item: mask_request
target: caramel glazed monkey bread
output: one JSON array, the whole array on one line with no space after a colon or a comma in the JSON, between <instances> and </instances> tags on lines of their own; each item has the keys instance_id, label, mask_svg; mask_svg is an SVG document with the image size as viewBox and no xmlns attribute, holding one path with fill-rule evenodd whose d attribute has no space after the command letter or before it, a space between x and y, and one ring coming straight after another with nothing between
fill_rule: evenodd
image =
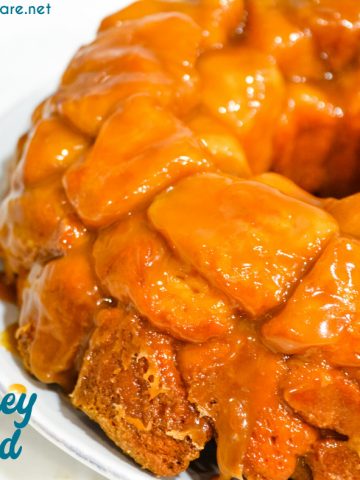
<instances>
[{"instance_id":1,"label":"caramel glazed monkey bread","mask_svg":"<svg viewBox=\"0 0 360 480\"><path fill-rule=\"evenodd\" d=\"M360 48L360 2L356 0L142 0L103 20L96 40L78 51L64 74L58 90L34 111L31 130L19 141L7 194L1 204L0 243L8 282L16 284L20 313L17 343L25 367L41 382L59 384L70 396L71 402L95 421L118 446L142 466L158 475L172 476L186 469L212 437L217 442L217 459L222 479L273 480L360 480L360 194Z\"/></svg>"}]
</instances>

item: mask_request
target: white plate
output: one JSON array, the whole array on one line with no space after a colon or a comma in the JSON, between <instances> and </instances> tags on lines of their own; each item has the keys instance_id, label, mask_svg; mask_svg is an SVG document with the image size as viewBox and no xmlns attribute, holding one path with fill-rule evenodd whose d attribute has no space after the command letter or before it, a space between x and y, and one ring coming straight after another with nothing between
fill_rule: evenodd
<instances>
[{"instance_id":1,"label":"white plate","mask_svg":"<svg viewBox=\"0 0 360 480\"><path fill-rule=\"evenodd\" d=\"M23 384L29 393L35 393L39 396L33 411L31 423L34 429L47 439L69 454L109 479L116 480L147 480L155 478L150 474L141 470L135 463L120 452L105 436L95 424L88 420L86 416L75 410L58 390L46 386L35 380L25 372L18 358L0 347L0 395L6 393L11 384ZM49 85L17 105L10 113L0 118L0 167L2 171L7 160L11 156L17 139L27 128L32 109L47 93L51 92L53 86ZM12 305L0 302L0 332L17 319L17 309ZM209 478L210 474L202 474L192 470L176 477L180 480L198 480L202 478ZM202 465L197 465L196 470L203 470Z\"/></svg>"}]
</instances>

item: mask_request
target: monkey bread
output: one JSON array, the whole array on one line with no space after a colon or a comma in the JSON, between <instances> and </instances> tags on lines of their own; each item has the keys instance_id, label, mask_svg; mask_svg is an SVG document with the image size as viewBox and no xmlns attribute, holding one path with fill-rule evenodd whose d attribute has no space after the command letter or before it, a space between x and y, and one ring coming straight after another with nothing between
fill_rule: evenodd
<instances>
[{"instance_id":1,"label":"monkey bread","mask_svg":"<svg viewBox=\"0 0 360 480\"><path fill-rule=\"evenodd\" d=\"M40 382L58 384L68 393L73 405L91 417L124 452L156 475L172 476L184 471L214 437L221 479L274 480L360 480L360 192L360 52L360 1L349 0L141 0L104 19L94 42L79 49L64 74L57 91L34 110L31 130L19 140L7 193L0 206L0 246L8 283L16 284L20 314L16 339L24 365Z\"/></svg>"}]
</instances>

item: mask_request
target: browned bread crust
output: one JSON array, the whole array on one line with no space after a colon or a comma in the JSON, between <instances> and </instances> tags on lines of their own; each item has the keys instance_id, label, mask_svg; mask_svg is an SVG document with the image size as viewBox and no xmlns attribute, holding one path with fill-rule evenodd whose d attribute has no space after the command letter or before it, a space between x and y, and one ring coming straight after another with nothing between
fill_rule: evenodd
<instances>
[{"instance_id":1,"label":"browned bread crust","mask_svg":"<svg viewBox=\"0 0 360 480\"><path fill-rule=\"evenodd\" d=\"M90 417L97 421L109 437L129 455L146 468L158 475L165 476L175 475L186 469L191 461L198 457L200 451L211 436L212 430L206 419L202 419L194 406L187 401L186 392L176 367L175 346L171 337L158 333L132 312L126 312L121 309L102 311L98 316L97 325L84 360L76 387L71 397L73 403Z\"/></svg>"}]
</instances>

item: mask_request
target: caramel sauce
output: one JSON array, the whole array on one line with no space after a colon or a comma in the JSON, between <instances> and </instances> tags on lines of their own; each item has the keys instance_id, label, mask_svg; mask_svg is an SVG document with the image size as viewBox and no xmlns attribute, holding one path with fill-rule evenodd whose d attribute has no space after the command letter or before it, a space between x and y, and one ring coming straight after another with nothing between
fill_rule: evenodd
<instances>
[{"instance_id":1,"label":"caramel sauce","mask_svg":"<svg viewBox=\"0 0 360 480\"><path fill-rule=\"evenodd\" d=\"M4 348L13 354L17 354L18 352L17 348L17 344L15 335L18 327L18 326L19 325L16 323L9 325L4 331L0 333L0 347Z\"/></svg>"},{"instance_id":2,"label":"caramel sauce","mask_svg":"<svg viewBox=\"0 0 360 480\"><path fill-rule=\"evenodd\" d=\"M286 365L283 356L271 352L260 344L255 328L241 321L225 339L217 340L201 345L187 345L178 353L179 367L189 387L189 397L200 409L202 413L214 419L217 431L217 457L222 480L229 480L233 478L242 478L243 473L252 469L261 473L265 473L261 458L271 457L273 472L282 470L289 478L296 466L296 456L305 453L316 436L313 431L298 419L292 416L283 405L278 385L286 372ZM273 444L265 438L271 433L276 439ZM281 457L277 452L281 448ZM256 448L256 454L251 453Z\"/></svg>"},{"instance_id":3,"label":"caramel sauce","mask_svg":"<svg viewBox=\"0 0 360 480\"><path fill-rule=\"evenodd\" d=\"M20 384L13 384L9 386L8 391L8 392L12 392L20 394L25 393L23 394L27 393L27 389L24 385Z\"/></svg>"}]
</instances>

